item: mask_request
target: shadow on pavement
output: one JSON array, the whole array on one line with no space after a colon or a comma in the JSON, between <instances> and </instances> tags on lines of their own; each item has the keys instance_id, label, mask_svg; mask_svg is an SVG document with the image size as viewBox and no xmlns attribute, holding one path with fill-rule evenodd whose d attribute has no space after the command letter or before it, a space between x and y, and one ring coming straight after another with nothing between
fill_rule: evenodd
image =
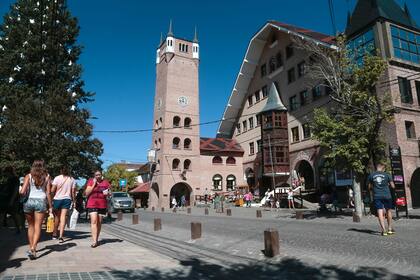
<instances>
[{"instance_id":1,"label":"shadow on pavement","mask_svg":"<svg viewBox=\"0 0 420 280\"><path fill-rule=\"evenodd\" d=\"M367 229L359 229L355 228L351 228L346 231L353 231L357 232L370 234L373 235L380 235L380 232Z\"/></svg>"},{"instance_id":2,"label":"shadow on pavement","mask_svg":"<svg viewBox=\"0 0 420 280\"><path fill-rule=\"evenodd\" d=\"M257 262L246 264L235 264L230 267L226 267L214 264L210 264L194 258L179 262L183 268L169 270L155 269L146 269L135 271L123 271L115 270L108 272L116 279L207 279L227 279L231 280L242 279L295 279L345 279L358 280L381 279L402 279L411 280L420 279L418 276L404 276L392 273L383 268L364 267L360 268L355 271L348 270L334 266L310 266L298 260L290 258L284 259L278 263Z\"/></svg>"},{"instance_id":3,"label":"shadow on pavement","mask_svg":"<svg viewBox=\"0 0 420 280\"><path fill-rule=\"evenodd\" d=\"M123 242L123 240L121 239L116 239L106 238L104 239L103 239L99 241L99 245L102 245L110 243L116 243Z\"/></svg>"}]
</instances>

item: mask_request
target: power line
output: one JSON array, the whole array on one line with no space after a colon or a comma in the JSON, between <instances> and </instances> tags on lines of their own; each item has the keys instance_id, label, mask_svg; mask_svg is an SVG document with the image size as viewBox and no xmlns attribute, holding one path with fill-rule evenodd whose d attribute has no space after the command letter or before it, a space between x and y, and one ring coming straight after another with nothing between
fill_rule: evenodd
<instances>
[{"instance_id":1,"label":"power line","mask_svg":"<svg viewBox=\"0 0 420 280\"><path fill-rule=\"evenodd\" d=\"M333 0L328 0L329 10L332 26L333 31L334 35L334 37L337 33L337 31L335 17L333 4Z\"/></svg>"}]
</instances>

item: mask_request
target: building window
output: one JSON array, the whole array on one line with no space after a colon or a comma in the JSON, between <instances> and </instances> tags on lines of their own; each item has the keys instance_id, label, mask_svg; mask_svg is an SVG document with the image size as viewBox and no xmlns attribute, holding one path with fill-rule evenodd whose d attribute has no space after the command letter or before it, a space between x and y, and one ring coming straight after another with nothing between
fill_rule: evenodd
<instances>
[{"instance_id":1,"label":"building window","mask_svg":"<svg viewBox=\"0 0 420 280\"><path fill-rule=\"evenodd\" d=\"M348 41L347 46L349 50L349 54L351 58L355 60L358 65L362 65L364 56L367 54L375 55L375 47L374 34L372 29L371 29L366 32Z\"/></svg>"},{"instance_id":2,"label":"building window","mask_svg":"<svg viewBox=\"0 0 420 280\"><path fill-rule=\"evenodd\" d=\"M398 81L400 93L401 101L403 103L413 104L413 100L411 86L410 80L406 79L408 78L398 77Z\"/></svg>"},{"instance_id":3,"label":"building window","mask_svg":"<svg viewBox=\"0 0 420 280\"><path fill-rule=\"evenodd\" d=\"M257 152L261 152L262 150L262 144L261 140L257 140L256 144L257 142Z\"/></svg>"},{"instance_id":4,"label":"building window","mask_svg":"<svg viewBox=\"0 0 420 280\"><path fill-rule=\"evenodd\" d=\"M283 163L287 162L286 151L285 147L281 146L277 146L275 147L274 148L274 155L273 162L278 164L279 163Z\"/></svg>"},{"instance_id":5,"label":"building window","mask_svg":"<svg viewBox=\"0 0 420 280\"><path fill-rule=\"evenodd\" d=\"M293 44L292 43L287 46L286 47L286 59L288 59L293 56L294 52Z\"/></svg>"},{"instance_id":6,"label":"building window","mask_svg":"<svg viewBox=\"0 0 420 280\"><path fill-rule=\"evenodd\" d=\"M158 143L156 139L154 142L154 148L157 149L158 147Z\"/></svg>"},{"instance_id":7,"label":"building window","mask_svg":"<svg viewBox=\"0 0 420 280\"><path fill-rule=\"evenodd\" d=\"M181 120L179 116L175 116L173 119L173 127L178 127L180 126L180 122Z\"/></svg>"},{"instance_id":8,"label":"building window","mask_svg":"<svg viewBox=\"0 0 420 280\"><path fill-rule=\"evenodd\" d=\"M303 139L307 139L311 137L311 134L310 127L309 123L306 123L302 125L303 133Z\"/></svg>"},{"instance_id":9,"label":"building window","mask_svg":"<svg viewBox=\"0 0 420 280\"><path fill-rule=\"evenodd\" d=\"M184 119L184 128L191 128L191 119L187 117L187 118Z\"/></svg>"},{"instance_id":10,"label":"building window","mask_svg":"<svg viewBox=\"0 0 420 280\"><path fill-rule=\"evenodd\" d=\"M155 125L155 129L158 129L159 125L158 119L157 121L156 119Z\"/></svg>"},{"instance_id":11,"label":"building window","mask_svg":"<svg viewBox=\"0 0 420 280\"><path fill-rule=\"evenodd\" d=\"M415 81L416 91L418 104L420 107L420 81Z\"/></svg>"},{"instance_id":12,"label":"building window","mask_svg":"<svg viewBox=\"0 0 420 280\"><path fill-rule=\"evenodd\" d=\"M221 157L219 156L215 156L214 158L213 156L212 163L215 164L223 164L223 161Z\"/></svg>"},{"instance_id":13,"label":"building window","mask_svg":"<svg viewBox=\"0 0 420 280\"><path fill-rule=\"evenodd\" d=\"M236 163L236 161L234 157L228 157L226 160L226 164L229 165L235 165Z\"/></svg>"},{"instance_id":14,"label":"building window","mask_svg":"<svg viewBox=\"0 0 420 280\"><path fill-rule=\"evenodd\" d=\"M236 186L236 177L233 175L228 175L226 179L226 185L227 191L233 191Z\"/></svg>"},{"instance_id":15,"label":"building window","mask_svg":"<svg viewBox=\"0 0 420 280\"><path fill-rule=\"evenodd\" d=\"M240 134L241 132L241 124L239 123L237 123L237 134Z\"/></svg>"},{"instance_id":16,"label":"building window","mask_svg":"<svg viewBox=\"0 0 420 280\"><path fill-rule=\"evenodd\" d=\"M256 103L260 101L260 91L259 90L254 93L255 97L255 99Z\"/></svg>"},{"instance_id":17,"label":"building window","mask_svg":"<svg viewBox=\"0 0 420 280\"><path fill-rule=\"evenodd\" d=\"M266 75L267 73L266 64L262 64L264 65L261 65L261 77L267 76Z\"/></svg>"},{"instance_id":18,"label":"building window","mask_svg":"<svg viewBox=\"0 0 420 280\"><path fill-rule=\"evenodd\" d=\"M179 149L180 139L181 138L175 137L173 140L173 149Z\"/></svg>"},{"instance_id":19,"label":"building window","mask_svg":"<svg viewBox=\"0 0 420 280\"><path fill-rule=\"evenodd\" d=\"M299 105L298 100L296 95L295 95L289 98L289 100L290 106L289 104L290 110L290 111L294 111L294 110L298 109Z\"/></svg>"},{"instance_id":20,"label":"building window","mask_svg":"<svg viewBox=\"0 0 420 280\"><path fill-rule=\"evenodd\" d=\"M191 170L191 160L187 159L184 161L184 170Z\"/></svg>"},{"instance_id":21,"label":"building window","mask_svg":"<svg viewBox=\"0 0 420 280\"><path fill-rule=\"evenodd\" d=\"M253 98L251 94L249 97L248 95L248 106L252 106L253 104Z\"/></svg>"},{"instance_id":22,"label":"building window","mask_svg":"<svg viewBox=\"0 0 420 280\"><path fill-rule=\"evenodd\" d=\"M315 86L312 90L312 94L313 100L315 100L319 99L322 95L321 87L318 85L319 86Z\"/></svg>"},{"instance_id":23,"label":"building window","mask_svg":"<svg viewBox=\"0 0 420 280\"><path fill-rule=\"evenodd\" d=\"M217 174L215 176L214 174L212 181L213 179L213 189L216 190L220 190L218 191L222 190L222 179L223 179L221 175Z\"/></svg>"},{"instance_id":24,"label":"building window","mask_svg":"<svg viewBox=\"0 0 420 280\"><path fill-rule=\"evenodd\" d=\"M405 121L406 135L408 139L416 139L416 136L414 122L409 121Z\"/></svg>"},{"instance_id":25,"label":"building window","mask_svg":"<svg viewBox=\"0 0 420 280\"><path fill-rule=\"evenodd\" d=\"M254 144L252 141L250 144L249 142L249 154L252 155L255 153Z\"/></svg>"},{"instance_id":26,"label":"building window","mask_svg":"<svg viewBox=\"0 0 420 280\"><path fill-rule=\"evenodd\" d=\"M288 73L288 82L289 84L295 81L296 77L295 79L295 70L296 69L292 68L290 69L289 69L287 73Z\"/></svg>"},{"instance_id":27,"label":"building window","mask_svg":"<svg viewBox=\"0 0 420 280\"><path fill-rule=\"evenodd\" d=\"M172 164L172 169L175 170L179 170L179 168L180 160L178 159L173 159Z\"/></svg>"},{"instance_id":28,"label":"building window","mask_svg":"<svg viewBox=\"0 0 420 280\"><path fill-rule=\"evenodd\" d=\"M305 75L305 61L300 62L297 66L297 68L298 76L299 78Z\"/></svg>"},{"instance_id":29,"label":"building window","mask_svg":"<svg viewBox=\"0 0 420 280\"><path fill-rule=\"evenodd\" d=\"M262 94L263 98L267 97L268 93L268 91L267 86L263 86L262 89Z\"/></svg>"},{"instance_id":30,"label":"building window","mask_svg":"<svg viewBox=\"0 0 420 280\"><path fill-rule=\"evenodd\" d=\"M247 130L247 121L246 120L242 122L243 130L243 132L246 132Z\"/></svg>"},{"instance_id":31,"label":"building window","mask_svg":"<svg viewBox=\"0 0 420 280\"><path fill-rule=\"evenodd\" d=\"M309 103L309 95L308 90L305 90L300 92L300 102L301 106L305 105Z\"/></svg>"},{"instance_id":32,"label":"building window","mask_svg":"<svg viewBox=\"0 0 420 280\"><path fill-rule=\"evenodd\" d=\"M394 57L411 62L415 63L420 64L420 34L416 34L410 31L391 25L392 43L393 41Z\"/></svg>"},{"instance_id":33,"label":"building window","mask_svg":"<svg viewBox=\"0 0 420 280\"><path fill-rule=\"evenodd\" d=\"M274 126L277 128L282 127L282 115L280 113L276 112L274 116Z\"/></svg>"},{"instance_id":34,"label":"building window","mask_svg":"<svg viewBox=\"0 0 420 280\"><path fill-rule=\"evenodd\" d=\"M265 115L264 122L265 120L264 124L264 128L267 129L271 129L273 126L273 119L271 115L267 115L266 117Z\"/></svg>"},{"instance_id":35,"label":"building window","mask_svg":"<svg viewBox=\"0 0 420 280\"><path fill-rule=\"evenodd\" d=\"M276 69L276 59L274 56L270 58L269 63L269 72L270 74L274 72Z\"/></svg>"},{"instance_id":36,"label":"building window","mask_svg":"<svg viewBox=\"0 0 420 280\"><path fill-rule=\"evenodd\" d=\"M279 51L276 56L277 67L279 68L279 67L283 66L283 60L281 52Z\"/></svg>"},{"instance_id":37,"label":"building window","mask_svg":"<svg viewBox=\"0 0 420 280\"><path fill-rule=\"evenodd\" d=\"M294 127L291 129L292 135L292 142L298 142L300 140L299 135L299 131L298 127Z\"/></svg>"},{"instance_id":38,"label":"building window","mask_svg":"<svg viewBox=\"0 0 420 280\"><path fill-rule=\"evenodd\" d=\"M191 139L187 138L184 140L184 149L190 150L191 148Z\"/></svg>"},{"instance_id":39,"label":"building window","mask_svg":"<svg viewBox=\"0 0 420 280\"><path fill-rule=\"evenodd\" d=\"M254 128L254 121L253 117L252 117L248 119L249 123L249 128L252 129Z\"/></svg>"},{"instance_id":40,"label":"building window","mask_svg":"<svg viewBox=\"0 0 420 280\"><path fill-rule=\"evenodd\" d=\"M261 124L262 116L261 115L257 115L256 117L257 121L257 126L260 126Z\"/></svg>"}]
</instances>

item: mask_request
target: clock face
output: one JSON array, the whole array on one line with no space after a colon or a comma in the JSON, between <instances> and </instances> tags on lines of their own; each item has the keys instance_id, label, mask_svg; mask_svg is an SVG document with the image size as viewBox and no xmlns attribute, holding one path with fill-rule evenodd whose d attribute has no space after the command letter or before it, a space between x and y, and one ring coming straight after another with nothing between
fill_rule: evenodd
<instances>
[{"instance_id":1,"label":"clock face","mask_svg":"<svg viewBox=\"0 0 420 280\"><path fill-rule=\"evenodd\" d=\"M179 97L178 98L178 104L182 106L183 106L183 107L188 105L188 98L185 96L181 96Z\"/></svg>"}]
</instances>

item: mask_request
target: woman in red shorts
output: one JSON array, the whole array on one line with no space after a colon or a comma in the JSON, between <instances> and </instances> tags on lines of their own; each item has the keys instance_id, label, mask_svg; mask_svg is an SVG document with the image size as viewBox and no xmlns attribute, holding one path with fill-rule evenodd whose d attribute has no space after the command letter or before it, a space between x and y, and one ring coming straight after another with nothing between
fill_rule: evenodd
<instances>
[{"instance_id":1,"label":"woman in red shorts","mask_svg":"<svg viewBox=\"0 0 420 280\"><path fill-rule=\"evenodd\" d=\"M86 207L88 212L90 216L91 224L91 230L93 242L91 246L93 248L98 247L98 240L100 233L103 216L105 216L107 211L107 198L111 191L110 189L111 185L108 181L103 179L101 171L96 171L94 174L94 178L89 179L87 183L85 194L87 197L87 202Z\"/></svg>"}]
</instances>

